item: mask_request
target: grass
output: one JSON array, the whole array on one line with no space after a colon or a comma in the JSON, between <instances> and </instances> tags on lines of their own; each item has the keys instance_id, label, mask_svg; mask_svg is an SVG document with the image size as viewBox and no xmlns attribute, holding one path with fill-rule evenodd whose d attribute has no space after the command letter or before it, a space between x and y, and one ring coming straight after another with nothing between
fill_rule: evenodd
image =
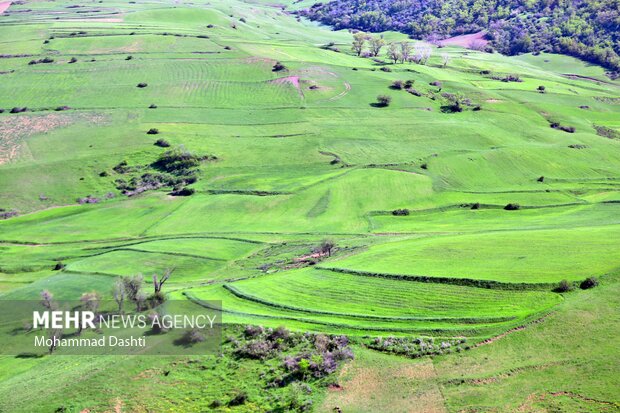
<instances>
[{"instance_id":1,"label":"grass","mask_svg":"<svg viewBox=\"0 0 620 413\"><path fill-rule=\"evenodd\" d=\"M37 299L44 288L59 297L76 298L90 290L109 295L116 276L157 273L176 268L164 291L198 310L205 300L222 299L224 324L234 333L237 324L283 325L294 330L351 335L358 359L343 369L340 391L326 390L326 383L310 387L315 410L372 411L421 411L516 410L611 411L618 406L591 402L589 398L617 403L614 357L616 271L620 264L620 141L599 136L594 125L618 130L620 81L607 79L602 68L556 54L505 56L450 47L434 50L428 65L382 64L350 53L351 34L297 18L289 12L312 4L285 0L286 12L266 1L201 1L173 5L115 1L75 8L65 1L13 4L2 17L0 73L0 204L20 215L0 222L0 299ZM264 377L274 365L232 358L229 351L220 358L59 358L23 359L0 357L0 411L115 411L205 411L216 397L225 403L240 389L249 392L250 402L231 411L264 411L285 400L291 387L268 388ZM199 155L216 155L218 160L201 163L191 197L172 197L163 188L127 198L116 189L116 180L129 177L112 169L122 161L135 168L153 163L164 150L153 144L158 137ZM551 316L492 343L463 353L413 361L363 348L364 337L386 336L451 338L465 335L471 344L523 325L551 312ZM562 278L575 283L591 275L601 279L601 287L559 295L550 291ZM446 100L431 82L442 81L442 90L471 100L462 113L441 113ZM333 257L307 257L326 238L337 245ZM412 80L422 97L389 88L394 80ZM379 94L393 99L387 108L371 107ZM491 77L518 74L523 82L501 82ZM103 201L79 206L76 200L91 195ZM575 134L551 128L552 123L575 127ZM401 33L384 33L389 41L405 40ZM52 57L53 63L29 65L28 61ZM31 111L10 115L10 108L27 106ZM450 54L450 63L443 68L440 53ZM520 204L519 211L503 210L508 203ZM394 216L391 211L407 208L408 216ZM151 127L161 131L156 137L145 134ZM63 271L51 270L60 261L67 266ZM288 70L273 72L276 61ZM321 46L333 42L339 53Z\"/></svg>"}]
</instances>

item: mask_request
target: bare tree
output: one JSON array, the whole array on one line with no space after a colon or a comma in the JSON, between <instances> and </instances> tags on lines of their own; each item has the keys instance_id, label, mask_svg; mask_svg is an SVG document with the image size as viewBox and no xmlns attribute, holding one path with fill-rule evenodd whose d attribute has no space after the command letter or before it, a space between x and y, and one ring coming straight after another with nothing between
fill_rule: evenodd
<instances>
[{"instance_id":1,"label":"bare tree","mask_svg":"<svg viewBox=\"0 0 620 413\"><path fill-rule=\"evenodd\" d=\"M450 61L450 56L446 53L442 53L441 55L443 66L444 67L446 67Z\"/></svg>"},{"instance_id":2,"label":"bare tree","mask_svg":"<svg viewBox=\"0 0 620 413\"><path fill-rule=\"evenodd\" d=\"M40 293L41 299L41 303L43 307L49 310L53 310L57 309L57 305L53 298L53 294L48 290L44 290Z\"/></svg>"},{"instance_id":3,"label":"bare tree","mask_svg":"<svg viewBox=\"0 0 620 413\"><path fill-rule=\"evenodd\" d=\"M101 297L99 293L95 292L88 293L83 293L80 299L82 309L86 311L90 311L94 313L97 313L101 301ZM80 323L77 334L80 335L83 330L83 325Z\"/></svg>"},{"instance_id":4,"label":"bare tree","mask_svg":"<svg viewBox=\"0 0 620 413\"><path fill-rule=\"evenodd\" d=\"M399 43L400 49L400 57L401 63L403 63L410 60L411 56L412 49L412 45L408 42L407 41L403 41Z\"/></svg>"},{"instance_id":5,"label":"bare tree","mask_svg":"<svg viewBox=\"0 0 620 413\"><path fill-rule=\"evenodd\" d=\"M145 309L146 309L147 296L145 292L143 291L139 291L136 296L135 298L136 310L139 312Z\"/></svg>"},{"instance_id":6,"label":"bare tree","mask_svg":"<svg viewBox=\"0 0 620 413\"><path fill-rule=\"evenodd\" d=\"M426 64L431 55L432 51L431 47L427 44L420 42L415 44L413 55L413 59L416 63L424 65Z\"/></svg>"},{"instance_id":7,"label":"bare tree","mask_svg":"<svg viewBox=\"0 0 620 413\"><path fill-rule=\"evenodd\" d=\"M119 313L122 313L125 299L126 295L122 278L117 278L113 286L113 292L112 290L113 297L117 304Z\"/></svg>"},{"instance_id":8,"label":"bare tree","mask_svg":"<svg viewBox=\"0 0 620 413\"><path fill-rule=\"evenodd\" d=\"M390 43L388 47L387 53L387 57L391 60L392 60L394 64L397 63L400 58L400 54L398 46L396 43Z\"/></svg>"},{"instance_id":9,"label":"bare tree","mask_svg":"<svg viewBox=\"0 0 620 413\"><path fill-rule=\"evenodd\" d=\"M364 32L358 32L353 35L352 50L352 51L356 53L357 57L361 55L368 37Z\"/></svg>"},{"instance_id":10,"label":"bare tree","mask_svg":"<svg viewBox=\"0 0 620 413\"><path fill-rule=\"evenodd\" d=\"M141 311L143 305L146 300L146 294L141 291L144 279L141 273L131 277L122 277L123 287L126 296L128 300L136 304L137 311Z\"/></svg>"},{"instance_id":11,"label":"bare tree","mask_svg":"<svg viewBox=\"0 0 620 413\"><path fill-rule=\"evenodd\" d=\"M51 339L50 346L48 347L48 351L50 355L51 355L56 348L57 346L57 341L61 339L63 334L63 330L59 328L55 329L50 329L49 331L48 338Z\"/></svg>"},{"instance_id":12,"label":"bare tree","mask_svg":"<svg viewBox=\"0 0 620 413\"><path fill-rule=\"evenodd\" d=\"M369 38L371 54L373 57L377 57L380 53L382 48L385 44L385 41L382 34L381 36L371 37Z\"/></svg>"},{"instance_id":13,"label":"bare tree","mask_svg":"<svg viewBox=\"0 0 620 413\"><path fill-rule=\"evenodd\" d=\"M162 276L158 281L157 275L153 274L154 293L157 295L161 292L161 289L163 285L170 277L174 269L170 268L165 270L163 275Z\"/></svg>"},{"instance_id":14,"label":"bare tree","mask_svg":"<svg viewBox=\"0 0 620 413\"><path fill-rule=\"evenodd\" d=\"M334 241L330 240L323 240L317 249L319 253L323 255L327 254L329 258L330 257L336 245Z\"/></svg>"}]
</instances>

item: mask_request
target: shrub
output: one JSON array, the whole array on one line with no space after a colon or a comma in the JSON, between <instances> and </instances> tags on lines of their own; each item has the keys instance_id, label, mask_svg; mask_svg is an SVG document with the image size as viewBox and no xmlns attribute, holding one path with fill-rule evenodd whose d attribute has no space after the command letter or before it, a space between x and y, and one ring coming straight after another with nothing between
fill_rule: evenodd
<instances>
[{"instance_id":1,"label":"shrub","mask_svg":"<svg viewBox=\"0 0 620 413\"><path fill-rule=\"evenodd\" d=\"M388 96L384 95L381 95L377 96L377 101L376 106L379 107L388 107L391 102L392 98Z\"/></svg>"},{"instance_id":2,"label":"shrub","mask_svg":"<svg viewBox=\"0 0 620 413\"><path fill-rule=\"evenodd\" d=\"M405 81L404 88L406 89L411 88L415 82L415 80L410 80L412 79Z\"/></svg>"},{"instance_id":3,"label":"shrub","mask_svg":"<svg viewBox=\"0 0 620 413\"><path fill-rule=\"evenodd\" d=\"M153 104L152 103L149 107L149 109L154 109L158 107L157 105Z\"/></svg>"},{"instance_id":4,"label":"shrub","mask_svg":"<svg viewBox=\"0 0 620 413\"><path fill-rule=\"evenodd\" d=\"M148 84L143 82L139 83L137 85L138 88L144 88L148 86Z\"/></svg>"},{"instance_id":5,"label":"shrub","mask_svg":"<svg viewBox=\"0 0 620 413\"><path fill-rule=\"evenodd\" d=\"M401 80L396 80L394 81L393 81L390 87L391 88L397 90L402 90L404 87L404 82Z\"/></svg>"},{"instance_id":6,"label":"shrub","mask_svg":"<svg viewBox=\"0 0 620 413\"><path fill-rule=\"evenodd\" d=\"M477 203L472 204L471 208L472 210L476 210L480 209L481 205L481 204L477 202Z\"/></svg>"},{"instance_id":7,"label":"shrub","mask_svg":"<svg viewBox=\"0 0 620 413\"><path fill-rule=\"evenodd\" d=\"M54 271L58 271L62 270L67 266L60 261L56 263L53 269Z\"/></svg>"},{"instance_id":8,"label":"shrub","mask_svg":"<svg viewBox=\"0 0 620 413\"><path fill-rule=\"evenodd\" d=\"M437 87L442 88L442 82L438 81L432 81L434 82L430 82L429 85Z\"/></svg>"},{"instance_id":9,"label":"shrub","mask_svg":"<svg viewBox=\"0 0 620 413\"><path fill-rule=\"evenodd\" d=\"M480 111L482 109L481 106L482 105L475 105L472 110L475 111Z\"/></svg>"},{"instance_id":10,"label":"shrub","mask_svg":"<svg viewBox=\"0 0 620 413\"><path fill-rule=\"evenodd\" d=\"M113 170L118 173L121 174L123 174L129 171L130 169L126 160L124 160L120 162L120 163L113 167Z\"/></svg>"},{"instance_id":11,"label":"shrub","mask_svg":"<svg viewBox=\"0 0 620 413\"><path fill-rule=\"evenodd\" d=\"M187 330L183 335L180 340L183 344L185 344L189 345L204 342L206 339L205 335L199 330L201 329L194 328L193 329Z\"/></svg>"},{"instance_id":12,"label":"shrub","mask_svg":"<svg viewBox=\"0 0 620 413\"><path fill-rule=\"evenodd\" d=\"M244 335L248 338L253 338L259 336L264 333L264 327L260 326L247 325L244 330Z\"/></svg>"},{"instance_id":13,"label":"shrub","mask_svg":"<svg viewBox=\"0 0 620 413\"><path fill-rule=\"evenodd\" d=\"M545 86L540 85L539 87L538 85L537 91L540 93L545 93L546 88L545 87Z\"/></svg>"},{"instance_id":14,"label":"shrub","mask_svg":"<svg viewBox=\"0 0 620 413\"><path fill-rule=\"evenodd\" d=\"M164 152L153 165L157 169L173 173L178 173L186 171L199 165L200 159L196 156L185 150L178 148Z\"/></svg>"},{"instance_id":15,"label":"shrub","mask_svg":"<svg viewBox=\"0 0 620 413\"><path fill-rule=\"evenodd\" d=\"M70 110L70 107L68 106L60 106L55 108L55 111L63 111Z\"/></svg>"},{"instance_id":16,"label":"shrub","mask_svg":"<svg viewBox=\"0 0 620 413\"><path fill-rule=\"evenodd\" d=\"M392 69L386 66L384 66L380 68L381 71L386 72L392 72Z\"/></svg>"},{"instance_id":17,"label":"shrub","mask_svg":"<svg viewBox=\"0 0 620 413\"><path fill-rule=\"evenodd\" d=\"M248 396L247 393L242 391L243 392L239 392L228 402L228 406L237 406L245 404L248 400Z\"/></svg>"},{"instance_id":18,"label":"shrub","mask_svg":"<svg viewBox=\"0 0 620 413\"><path fill-rule=\"evenodd\" d=\"M560 282L555 290L557 292L562 292L560 293L572 291L573 287L567 280L565 280L560 281Z\"/></svg>"},{"instance_id":19,"label":"shrub","mask_svg":"<svg viewBox=\"0 0 620 413\"><path fill-rule=\"evenodd\" d=\"M397 216L406 216L410 214L410 211L407 209L397 209L392 211L392 215Z\"/></svg>"},{"instance_id":20,"label":"shrub","mask_svg":"<svg viewBox=\"0 0 620 413\"><path fill-rule=\"evenodd\" d=\"M422 93L417 90L413 88L409 88L408 87L407 92L415 96L420 97L423 95Z\"/></svg>"},{"instance_id":21,"label":"shrub","mask_svg":"<svg viewBox=\"0 0 620 413\"><path fill-rule=\"evenodd\" d=\"M155 146L164 147L170 147L170 143L164 139L163 138L159 138L154 144Z\"/></svg>"},{"instance_id":22,"label":"shrub","mask_svg":"<svg viewBox=\"0 0 620 413\"><path fill-rule=\"evenodd\" d=\"M504 210L512 211L513 210L518 210L521 208L519 204L515 203L508 203L504 208Z\"/></svg>"},{"instance_id":23,"label":"shrub","mask_svg":"<svg viewBox=\"0 0 620 413\"><path fill-rule=\"evenodd\" d=\"M171 191L171 195L176 196L190 196L194 194L196 189L184 187L180 189L172 192Z\"/></svg>"},{"instance_id":24,"label":"shrub","mask_svg":"<svg viewBox=\"0 0 620 413\"><path fill-rule=\"evenodd\" d=\"M13 107L10 111L10 113L14 114L18 113L22 113L27 111L27 108L25 107Z\"/></svg>"},{"instance_id":25,"label":"shrub","mask_svg":"<svg viewBox=\"0 0 620 413\"><path fill-rule=\"evenodd\" d=\"M130 55L126 57L125 60L132 60L133 58L134 57Z\"/></svg>"},{"instance_id":26,"label":"shrub","mask_svg":"<svg viewBox=\"0 0 620 413\"><path fill-rule=\"evenodd\" d=\"M427 163L424 163L420 165L420 168L426 170L428 169L428 167Z\"/></svg>"},{"instance_id":27,"label":"shrub","mask_svg":"<svg viewBox=\"0 0 620 413\"><path fill-rule=\"evenodd\" d=\"M280 62L276 62L273 67L272 70L273 72L277 72L281 71L286 70L286 66L285 66Z\"/></svg>"},{"instance_id":28,"label":"shrub","mask_svg":"<svg viewBox=\"0 0 620 413\"><path fill-rule=\"evenodd\" d=\"M599 283L596 277L588 277L580 283L580 288L583 289L588 289L596 287Z\"/></svg>"},{"instance_id":29,"label":"shrub","mask_svg":"<svg viewBox=\"0 0 620 413\"><path fill-rule=\"evenodd\" d=\"M103 171L99 173L99 176L102 177L107 177L109 175L107 171Z\"/></svg>"},{"instance_id":30,"label":"shrub","mask_svg":"<svg viewBox=\"0 0 620 413\"><path fill-rule=\"evenodd\" d=\"M537 182L544 182L544 176L540 176L537 180Z\"/></svg>"},{"instance_id":31,"label":"shrub","mask_svg":"<svg viewBox=\"0 0 620 413\"><path fill-rule=\"evenodd\" d=\"M154 135L159 134L159 130L156 128L152 128L147 131L147 134L152 135Z\"/></svg>"}]
</instances>

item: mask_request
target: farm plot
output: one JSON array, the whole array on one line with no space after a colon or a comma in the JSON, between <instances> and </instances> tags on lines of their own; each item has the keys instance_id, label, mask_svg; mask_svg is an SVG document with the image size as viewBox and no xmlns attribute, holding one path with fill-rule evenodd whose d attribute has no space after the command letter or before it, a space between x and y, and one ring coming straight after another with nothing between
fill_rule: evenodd
<instances>
[{"instance_id":1,"label":"farm plot","mask_svg":"<svg viewBox=\"0 0 620 413\"><path fill-rule=\"evenodd\" d=\"M366 252L335 262L330 266L340 269L395 274L463 279L488 280L506 283L556 283L563 279L576 281L593 275L600 276L618 267L620 256L620 227L616 225L598 227L552 230L499 232L401 241L373 246Z\"/></svg>"}]
</instances>

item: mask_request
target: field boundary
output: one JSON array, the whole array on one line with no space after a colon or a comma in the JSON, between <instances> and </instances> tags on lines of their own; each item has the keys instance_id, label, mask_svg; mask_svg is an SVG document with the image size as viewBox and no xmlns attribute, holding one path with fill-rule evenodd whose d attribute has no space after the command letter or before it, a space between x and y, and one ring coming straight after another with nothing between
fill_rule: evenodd
<instances>
[{"instance_id":1,"label":"field boundary","mask_svg":"<svg viewBox=\"0 0 620 413\"><path fill-rule=\"evenodd\" d=\"M444 284L448 284L489 289L516 290L550 290L556 287L557 283L508 283L491 280L480 280L468 278L458 278L422 275L408 275L402 274L380 273L367 271L355 270L334 267L316 266L313 268L335 272L362 276L382 278L405 281Z\"/></svg>"}]
</instances>

